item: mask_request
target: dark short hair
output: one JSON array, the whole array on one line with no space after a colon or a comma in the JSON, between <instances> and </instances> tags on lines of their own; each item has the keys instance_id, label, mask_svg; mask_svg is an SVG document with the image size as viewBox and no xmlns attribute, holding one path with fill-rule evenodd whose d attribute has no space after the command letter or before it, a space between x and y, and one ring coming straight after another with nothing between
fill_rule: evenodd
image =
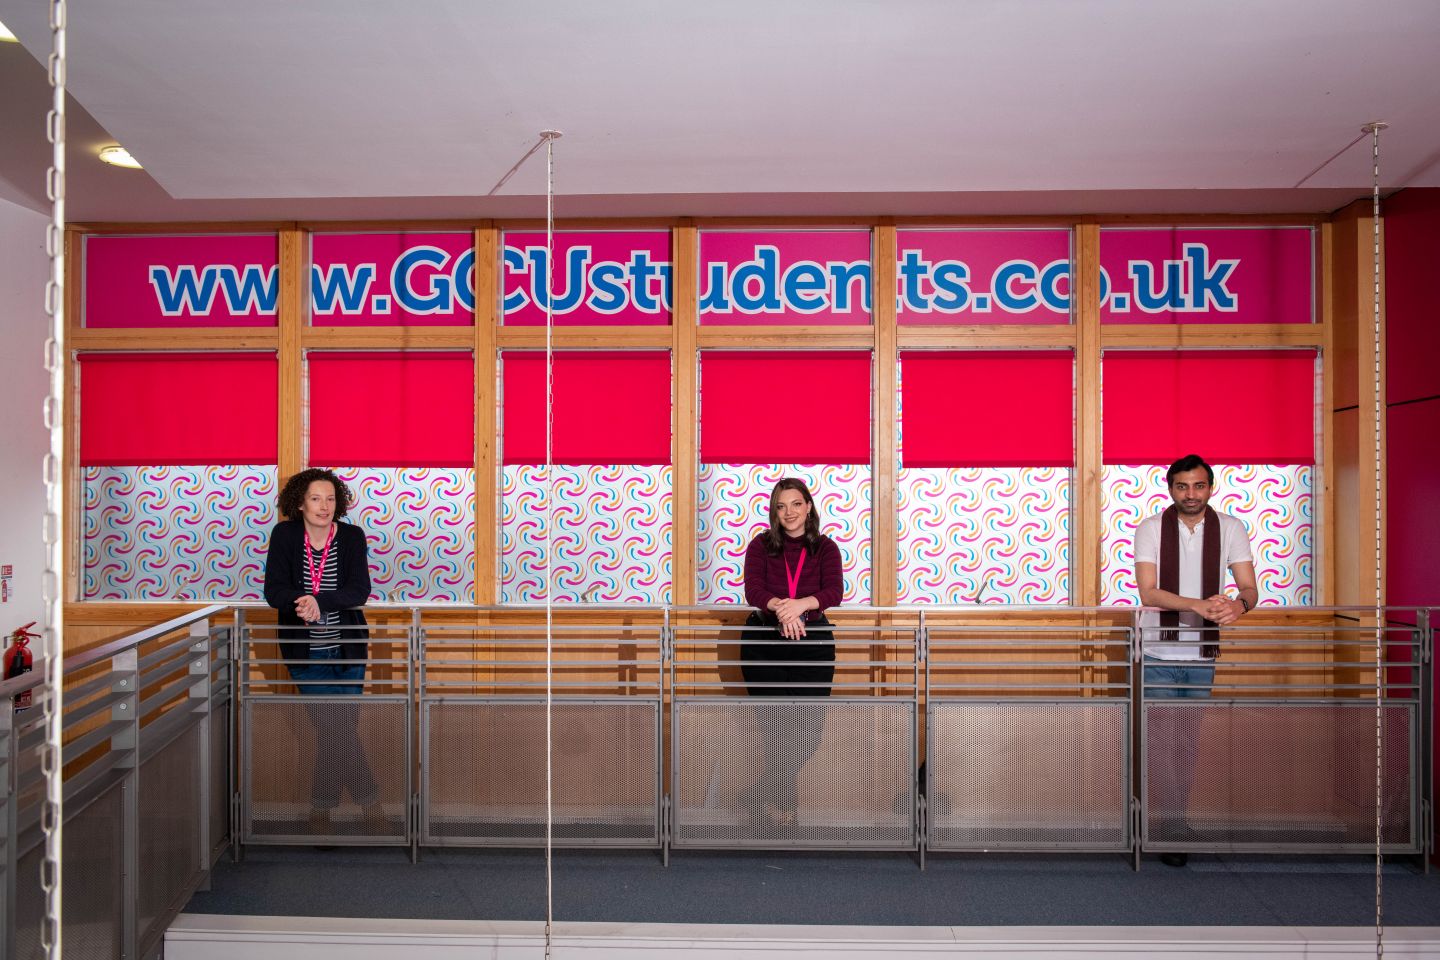
<instances>
[{"instance_id":1,"label":"dark short hair","mask_svg":"<svg viewBox=\"0 0 1440 960\"><path fill-rule=\"evenodd\" d=\"M316 481L326 481L332 484L336 493L336 505L335 520L344 517L355 502L353 493L340 477L329 469L309 468L295 474L288 479L277 498L277 506L282 518L290 520L301 520L301 507L306 493L310 484Z\"/></svg>"},{"instance_id":2,"label":"dark short hair","mask_svg":"<svg viewBox=\"0 0 1440 960\"><path fill-rule=\"evenodd\" d=\"M1173 484L1173 479L1177 474L1202 468L1206 471L1208 483L1212 486L1214 485L1214 470L1203 458L1196 454L1189 454L1174 462L1168 469L1166 475L1167 488Z\"/></svg>"}]
</instances>

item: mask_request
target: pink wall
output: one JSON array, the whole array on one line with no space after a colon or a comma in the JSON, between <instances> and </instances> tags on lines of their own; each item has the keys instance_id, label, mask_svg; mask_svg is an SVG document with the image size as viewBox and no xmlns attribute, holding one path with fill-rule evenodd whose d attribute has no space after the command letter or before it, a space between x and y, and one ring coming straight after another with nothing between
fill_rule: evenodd
<instances>
[{"instance_id":1,"label":"pink wall","mask_svg":"<svg viewBox=\"0 0 1440 960\"><path fill-rule=\"evenodd\" d=\"M1440 605L1440 509L1440 399L1440 310L1429 295L1434 284L1434 265L1440 261L1440 189L1407 189L1385 203L1386 306L1387 490L1387 601L1394 605ZM1432 761L1440 768L1439 743ZM1437 660L1435 680L1440 687L1440 664Z\"/></svg>"}]
</instances>

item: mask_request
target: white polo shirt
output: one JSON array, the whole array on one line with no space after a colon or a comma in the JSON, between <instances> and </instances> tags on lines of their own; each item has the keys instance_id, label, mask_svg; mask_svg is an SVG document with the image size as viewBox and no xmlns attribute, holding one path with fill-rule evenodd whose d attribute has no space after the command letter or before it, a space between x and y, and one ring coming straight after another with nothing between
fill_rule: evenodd
<instances>
[{"instance_id":1,"label":"white polo shirt","mask_svg":"<svg viewBox=\"0 0 1440 960\"><path fill-rule=\"evenodd\" d=\"M1161 643L1158 638L1172 634L1155 629L1160 625L1159 612L1147 611L1141 614L1143 652L1147 656L1165 660L1193 661L1202 659L1200 647L1202 637L1199 631L1179 631L1179 642ZM1203 538L1205 523L1204 518L1191 530L1183 521L1179 521L1179 596L1203 599ZM1221 531L1220 554L1222 567L1219 580L1222 591L1234 582L1228 571L1233 564L1254 561L1247 528L1239 518L1217 511ZM1147 562L1155 565L1158 579L1162 515L1157 514L1142 521L1136 528L1134 539L1134 558L1136 563ZM1187 611L1180 613L1180 624L1199 627L1204 622L1199 615Z\"/></svg>"}]
</instances>

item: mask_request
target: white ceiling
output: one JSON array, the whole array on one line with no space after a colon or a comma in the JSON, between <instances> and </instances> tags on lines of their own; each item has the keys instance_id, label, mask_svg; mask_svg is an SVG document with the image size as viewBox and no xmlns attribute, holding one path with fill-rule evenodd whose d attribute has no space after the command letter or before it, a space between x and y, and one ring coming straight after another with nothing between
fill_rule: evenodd
<instances>
[{"instance_id":1,"label":"white ceiling","mask_svg":"<svg viewBox=\"0 0 1440 960\"><path fill-rule=\"evenodd\" d=\"M1440 186L1440 2L1431 0L1212 0L724 0L550 0L304 0L70 0L70 85L75 100L70 205L72 219L531 216L543 211L544 164L532 158L494 199L484 196L548 126L565 131L556 148L557 210L572 215L1189 212L1334 209L1370 189L1369 143L1351 148L1297 191L1295 183L1359 134L1364 121L1383 118L1383 180L1387 187ZM0 0L0 19L19 35L26 51L0 43L0 196L35 207L43 204L46 0ZM92 154L115 139L146 163L146 174L98 169Z\"/></svg>"}]
</instances>

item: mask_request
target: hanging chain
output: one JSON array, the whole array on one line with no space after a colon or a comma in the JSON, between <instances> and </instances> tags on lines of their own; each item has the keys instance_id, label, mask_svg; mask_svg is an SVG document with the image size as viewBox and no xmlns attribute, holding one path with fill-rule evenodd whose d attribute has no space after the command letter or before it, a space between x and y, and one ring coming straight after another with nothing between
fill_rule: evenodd
<instances>
[{"instance_id":1,"label":"hanging chain","mask_svg":"<svg viewBox=\"0 0 1440 960\"><path fill-rule=\"evenodd\" d=\"M551 958L553 923L553 752L552 729L553 682L553 550L552 507L553 489L553 302L555 263L553 253L554 227L553 199L554 195L553 142L561 135L558 130L541 131L547 154L546 238L547 265L546 276L546 407L544 508L546 585L545 590L546 630L546 695L545 706L546 774L545 882L546 890L545 958Z\"/></svg>"},{"instance_id":2,"label":"hanging chain","mask_svg":"<svg viewBox=\"0 0 1440 960\"><path fill-rule=\"evenodd\" d=\"M45 288L45 308L50 324L50 335L44 346L44 363L49 376L49 392L43 407L43 421L49 433L49 451L42 462L47 505L42 529L47 559L42 581L44 620L45 684L41 701L44 736L40 749L40 763L46 786L41 811L44 853L40 882L45 898L45 910L40 932L41 946L46 960L60 960L62 953L62 894L61 859L63 814L62 749L63 695L63 644L62 637L64 552L63 501L64 456L63 407L65 340L65 219L66 0L49 0L49 20L52 46L47 65L53 100L46 122L47 138L53 149L52 165L48 171L46 186L52 217L46 231L46 248L50 263L50 277Z\"/></svg>"},{"instance_id":3,"label":"hanging chain","mask_svg":"<svg viewBox=\"0 0 1440 960\"><path fill-rule=\"evenodd\" d=\"M1383 403L1381 313L1381 249L1379 132L1389 125L1383 122L1372 122L1361 129L1372 137L1372 243L1373 313L1374 465L1375 469L1374 538L1375 613L1376 617L1375 648L1375 919L1377 959L1384 955L1382 834L1383 828L1383 718L1384 638L1382 519L1382 455Z\"/></svg>"}]
</instances>

